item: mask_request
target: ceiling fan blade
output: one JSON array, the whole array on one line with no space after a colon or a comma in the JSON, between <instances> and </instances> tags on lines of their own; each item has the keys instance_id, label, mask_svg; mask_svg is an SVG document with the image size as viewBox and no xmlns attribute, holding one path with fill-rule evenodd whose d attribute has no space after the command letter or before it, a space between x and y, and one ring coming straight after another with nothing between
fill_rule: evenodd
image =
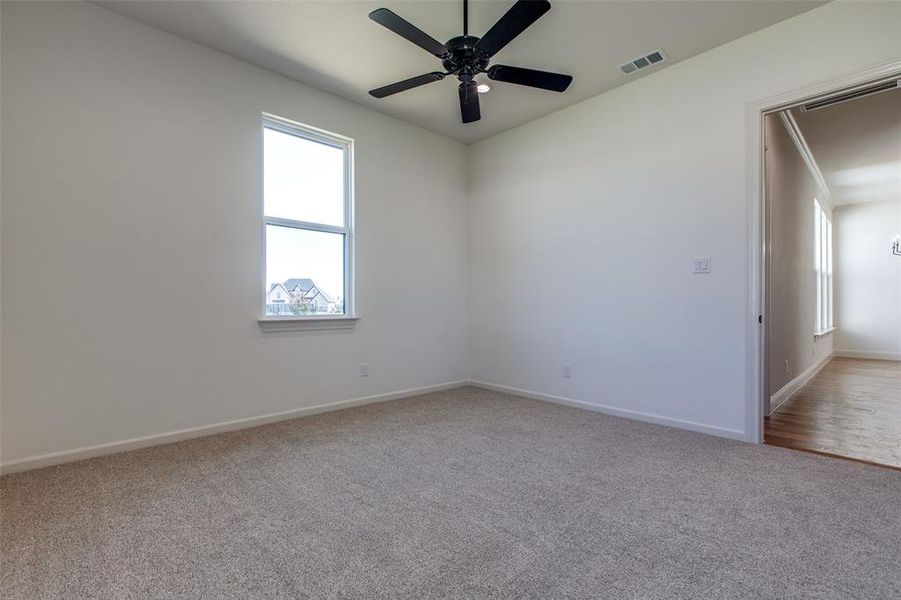
<instances>
[{"instance_id":1,"label":"ceiling fan blade","mask_svg":"<svg viewBox=\"0 0 901 600\"><path fill-rule=\"evenodd\" d=\"M460 100L462 123L469 123L480 120L480 107L476 81L471 81L459 84L459 96Z\"/></svg>"},{"instance_id":2,"label":"ceiling fan blade","mask_svg":"<svg viewBox=\"0 0 901 600\"><path fill-rule=\"evenodd\" d=\"M442 44L393 12L386 8L380 8L369 14L369 18L411 42L419 46L437 57L442 57L448 53L447 48Z\"/></svg>"},{"instance_id":3,"label":"ceiling fan blade","mask_svg":"<svg viewBox=\"0 0 901 600\"><path fill-rule=\"evenodd\" d=\"M414 77L378 88L370 91L369 94L377 98L382 98L426 84L444 79L446 74L439 72L430 73Z\"/></svg>"},{"instance_id":4,"label":"ceiling fan blade","mask_svg":"<svg viewBox=\"0 0 901 600\"><path fill-rule=\"evenodd\" d=\"M488 71L488 77L493 80L544 89L559 92L565 91L572 81L573 77L568 75L503 65L494 65Z\"/></svg>"},{"instance_id":5,"label":"ceiling fan blade","mask_svg":"<svg viewBox=\"0 0 901 600\"><path fill-rule=\"evenodd\" d=\"M551 4L546 0L518 0L485 34L476 45L476 49L491 57L526 29L551 8Z\"/></svg>"}]
</instances>

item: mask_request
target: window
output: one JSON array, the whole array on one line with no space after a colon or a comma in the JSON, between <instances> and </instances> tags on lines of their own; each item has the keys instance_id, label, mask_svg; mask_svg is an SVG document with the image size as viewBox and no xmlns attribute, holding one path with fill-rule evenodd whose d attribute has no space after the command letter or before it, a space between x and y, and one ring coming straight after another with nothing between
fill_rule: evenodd
<instances>
[{"instance_id":1,"label":"window","mask_svg":"<svg viewBox=\"0 0 901 600\"><path fill-rule=\"evenodd\" d=\"M352 140L317 130L265 114L263 121L263 227L265 274L263 297L263 322L277 320L322 320L353 316L352 159Z\"/></svg>"},{"instance_id":2,"label":"window","mask_svg":"<svg viewBox=\"0 0 901 600\"><path fill-rule=\"evenodd\" d=\"M820 335L833 329L833 272L832 227L831 220L818 201L814 198L814 264L816 280L816 301L815 334Z\"/></svg>"}]
</instances>

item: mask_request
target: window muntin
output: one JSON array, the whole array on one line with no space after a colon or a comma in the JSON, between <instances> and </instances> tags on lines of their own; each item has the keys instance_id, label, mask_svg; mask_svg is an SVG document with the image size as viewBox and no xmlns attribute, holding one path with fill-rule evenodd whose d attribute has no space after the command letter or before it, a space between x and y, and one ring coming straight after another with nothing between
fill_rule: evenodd
<instances>
[{"instance_id":1,"label":"window muntin","mask_svg":"<svg viewBox=\"0 0 901 600\"><path fill-rule=\"evenodd\" d=\"M263 293L263 313L265 317L302 318L353 314L352 295L352 140L267 115L263 119L263 223L265 283Z\"/></svg>"}]
</instances>

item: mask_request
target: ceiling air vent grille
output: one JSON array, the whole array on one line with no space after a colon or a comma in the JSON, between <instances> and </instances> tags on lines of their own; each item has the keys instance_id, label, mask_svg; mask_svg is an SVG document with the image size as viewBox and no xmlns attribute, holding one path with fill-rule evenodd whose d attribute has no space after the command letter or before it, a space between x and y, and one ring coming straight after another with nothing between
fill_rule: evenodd
<instances>
[{"instance_id":1,"label":"ceiling air vent grille","mask_svg":"<svg viewBox=\"0 0 901 600\"><path fill-rule=\"evenodd\" d=\"M639 70L667 60L667 56L660 48L648 54L637 58L636 58L620 65L619 68L623 74L631 74Z\"/></svg>"},{"instance_id":2,"label":"ceiling air vent grille","mask_svg":"<svg viewBox=\"0 0 901 600\"><path fill-rule=\"evenodd\" d=\"M801 111L806 112L823 108L848 101L882 92L901 88L901 80L897 80L883 83L843 93L830 97L801 105Z\"/></svg>"}]
</instances>

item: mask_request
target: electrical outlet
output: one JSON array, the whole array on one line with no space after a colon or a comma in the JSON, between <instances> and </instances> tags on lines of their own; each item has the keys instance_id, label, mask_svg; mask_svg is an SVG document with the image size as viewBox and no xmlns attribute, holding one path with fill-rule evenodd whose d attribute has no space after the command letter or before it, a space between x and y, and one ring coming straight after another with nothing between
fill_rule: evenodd
<instances>
[{"instance_id":1,"label":"electrical outlet","mask_svg":"<svg viewBox=\"0 0 901 600\"><path fill-rule=\"evenodd\" d=\"M567 378L571 378L572 376L572 365L568 364L563 364L562 367L562 377Z\"/></svg>"},{"instance_id":2,"label":"electrical outlet","mask_svg":"<svg viewBox=\"0 0 901 600\"><path fill-rule=\"evenodd\" d=\"M367 363L362 363L360 366L360 376L363 377L367 377L370 375L369 364Z\"/></svg>"},{"instance_id":3,"label":"electrical outlet","mask_svg":"<svg viewBox=\"0 0 901 600\"><path fill-rule=\"evenodd\" d=\"M789 361L787 358L785 361L785 372L788 373L790 372Z\"/></svg>"}]
</instances>

